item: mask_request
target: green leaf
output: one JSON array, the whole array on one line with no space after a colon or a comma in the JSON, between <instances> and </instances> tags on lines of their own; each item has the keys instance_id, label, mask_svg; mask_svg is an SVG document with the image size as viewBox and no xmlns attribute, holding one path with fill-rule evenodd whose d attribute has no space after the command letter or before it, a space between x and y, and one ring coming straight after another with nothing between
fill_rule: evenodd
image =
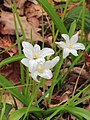
<instances>
[{"instance_id":1,"label":"green leaf","mask_svg":"<svg viewBox=\"0 0 90 120\"><path fill-rule=\"evenodd\" d=\"M4 114L5 112L6 104L6 100L4 98L3 105L0 116L0 120L1 120L6 117L3 116L5 116Z\"/></svg>"},{"instance_id":2,"label":"green leaf","mask_svg":"<svg viewBox=\"0 0 90 120\"><path fill-rule=\"evenodd\" d=\"M71 24L69 31L69 36L71 37L74 33L76 26L76 20L74 20Z\"/></svg>"},{"instance_id":3,"label":"green leaf","mask_svg":"<svg viewBox=\"0 0 90 120\"><path fill-rule=\"evenodd\" d=\"M5 114L6 117L8 117L8 115L12 108L12 105L7 103L6 102ZM3 103L0 103L0 112L3 107Z\"/></svg>"},{"instance_id":4,"label":"green leaf","mask_svg":"<svg viewBox=\"0 0 90 120\"><path fill-rule=\"evenodd\" d=\"M18 120L26 113L27 109L27 107L24 107L22 108L18 110L17 110L10 115L9 120ZM33 106L31 107L30 108L28 112L33 113L37 113L38 111L39 113L44 111L43 110L39 108Z\"/></svg>"},{"instance_id":5,"label":"green leaf","mask_svg":"<svg viewBox=\"0 0 90 120\"><path fill-rule=\"evenodd\" d=\"M7 64L17 61L21 60L24 56L25 55L14 55L16 56L9 57L0 62L0 67L1 67Z\"/></svg>"},{"instance_id":6,"label":"green leaf","mask_svg":"<svg viewBox=\"0 0 90 120\"><path fill-rule=\"evenodd\" d=\"M51 5L47 0L37 0L37 1L44 9L53 21L55 25L56 25L59 30L61 34L66 33L67 33L67 30L64 24L57 14L54 9Z\"/></svg>"},{"instance_id":7,"label":"green leaf","mask_svg":"<svg viewBox=\"0 0 90 120\"><path fill-rule=\"evenodd\" d=\"M82 20L82 6L77 6L79 7L76 7L69 11L66 15L65 19L65 23L68 29L69 28L71 24L75 19L76 21L77 25L76 23L78 29L79 28L80 29L81 28ZM87 10L85 10L85 21L84 24L85 22L84 28L85 26L85 30L89 30L90 28L90 12Z\"/></svg>"},{"instance_id":8,"label":"green leaf","mask_svg":"<svg viewBox=\"0 0 90 120\"><path fill-rule=\"evenodd\" d=\"M0 74L0 86L1 86L5 89L6 89L19 100L25 105L27 106L29 104L29 100L19 92L17 87L13 86L5 77Z\"/></svg>"},{"instance_id":9,"label":"green leaf","mask_svg":"<svg viewBox=\"0 0 90 120\"><path fill-rule=\"evenodd\" d=\"M86 119L86 120L90 120L90 111L86 110L87 109L76 107L68 106L64 108L64 110L76 116L78 115Z\"/></svg>"}]
</instances>

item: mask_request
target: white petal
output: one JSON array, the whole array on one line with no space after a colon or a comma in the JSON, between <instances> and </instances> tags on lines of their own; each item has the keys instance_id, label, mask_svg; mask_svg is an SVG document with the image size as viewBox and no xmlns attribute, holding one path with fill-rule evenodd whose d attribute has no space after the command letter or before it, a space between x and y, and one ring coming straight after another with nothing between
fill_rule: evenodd
<instances>
[{"instance_id":1,"label":"white petal","mask_svg":"<svg viewBox=\"0 0 90 120\"><path fill-rule=\"evenodd\" d=\"M66 34L62 34L62 37L66 40L66 44L70 44L69 36Z\"/></svg>"},{"instance_id":2,"label":"white petal","mask_svg":"<svg viewBox=\"0 0 90 120\"><path fill-rule=\"evenodd\" d=\"M39 81L38 81L37 76L37 72L33 72L35 73L31 73L31 76L36 82L41 82Z\"/></svg>"},{"instance_id":3,"label":"white petal","mask_svg":"<svg viewBox=\"0 0 90 120\"><path fill-rule=\"evenodd\" d=\"M44 58L39 58L35 60L37 61L37 62L42 64L46 61L45 60Z\"/></svg>"},{"instance_id":4,"label":"white petal","mask_svg":"<svg viewBox=\"0 0 90 120\"><path fill-rule=\"evenodd\" d=\"M78 33L74 35L70 38L70 40L71 44L75 44L78 40Z\"/></svg>"},{"instance_id":5,"label":"white petal","mask_svg":"<svg viewBox=\"0 0 90 120\"><path fill-rule=\"evenodd\" d=\"M32 51L25 49L23 49L24 55L29 59L33 59L33 55Z\"/></svg>"},{"instance_id":6,"label":"white petal","mask_svg":"<svg viewBox=\"0 0 90 120\"><path fill-rule=\"evenodd\" d=\"M67 47L65 43L63 42L54 42L60 46L60 47L65 48Z\"/></svg>"},{"instance_id":7,"label":"white petal","mask_svg":"<svg viewBox=\"0 0 90 120\"><path fill-rule=\"evenodd\" d=\"M33 47L32 44L31 44L28 42L23 41L22 44L23 48L30 51L33 51Z\"/></svg>"},{"instance_id":8,"label":"white petal","mask_svg":"<svg viewBox=\"0 0 90 120\"><path fill-rule=\"evenodd\" d=\"M31 73L36 71L37 70L38 62L35 60L29 60L29 70Z\"/></svg>"},{"instance_id":9,"label":"white petal","mask_svg":"<svg viewBox=\"0 0 90 120\"><path fill-rule=\"evenodd\" d=\"M40 52L40 53L39 57L43 57L50 56L53 54L54 54L54 50L50 48L43 48Z\"/></svg>"},{"instance_id":10,"label":"white petal","mask_svg":"<svg viewBox=\"0 0 90 120\"><path fill-rule=\"evenodd\" d=\"M35 44L34 47L34 53L39 53L40 51L40 46L37 44Z\"/></svg>"},{"instance_id":11,"label":"white petal","mask_svg":"<svg viewBox=\"0 0 90 120\"><path fill-rule=\"evenodd\" d=\"M50 61L50 60L45 62L44 65L45 70L46 69L50 69L54 67L56 65L60 58L61 57L57 56L55 58Z\"/></svg>"},{"instance_id":12,"label":"white petal","mask_svg":"<svg viewBox=\"0 0 90 120\"><path fill-rule=\"evenodd\" d=\"M77 43L73 45L73 49L80 50L78 49L84 50L85 48L85 46L81 43Z\"/></svg>"},{"instance_id":13,"label":"white petal","mask_svg":"<svg viewBox=\"0 0 90 120\"><path fill-rule=\"evenodd\" d=\"M74 56L78 56L77 52L78 51L74 49L70 49L70 54L71 52Z\"/></svg>"},{"instance_id":14,"label":"white petal","mask_svg":"<svg viewBox=\"0 0 90 120\"><path fill-rule=\"evenodd\" d=\"M51 70L47 69L46 70L45 69L43 73L38 73L39 76L46 79L51 79L53 75L52 74Z\"/></svg>"},{"instance_id":15,"label":"white petal","mask_svg":"<svg viewBox=\"0 0 90 120\"><path fill-rule=\"evenodd\" d=\"M21 63L25 65L27 67L29 67L29 59L25 58L24 57L21 61Z\"/></svg>"},{"instance_id":16,"label":"white petal","mask_svg":"<svg viewBox=\"0 0 90 120\"><path fill-rule=\"evenodd\" d=\"M70 52L68 48L65 48L63 51L63 58L65 58L69 55L69 51Z\"/></svg>"}]
</instances>

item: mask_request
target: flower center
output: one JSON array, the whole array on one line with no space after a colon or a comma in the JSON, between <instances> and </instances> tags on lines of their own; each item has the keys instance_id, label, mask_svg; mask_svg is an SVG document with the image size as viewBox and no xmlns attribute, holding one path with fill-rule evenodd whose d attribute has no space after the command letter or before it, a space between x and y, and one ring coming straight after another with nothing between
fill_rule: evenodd
<instances>
[{"instance_id":1,"label":"flower center","mask_svg":"<svg viewBox=\"0 0 90 120\"><path fill-rule=\"evenodd\" d=\"M72 44L68 44L68 48L72 48Z\"/></svg>"},{"instance_id":2,"label":"flower center","mask_svg":"<svg viewBox=\"0 0 90 120\"><path fill-rule=\"evenodd\" d=\"M38 54L36 53L34 54L33 55L33 59L37 59L38 58Z\"/></svg>"},{"instance_id":3,"label":"flower center","mask_svg":"<svg viewBox=\"0 0 90 120\"><path fill-rule=\"evenodd\" d=\"M39 66L37 70L39 73L43 73L44 70L42 66Z\"/></svg>"}]
</instances>

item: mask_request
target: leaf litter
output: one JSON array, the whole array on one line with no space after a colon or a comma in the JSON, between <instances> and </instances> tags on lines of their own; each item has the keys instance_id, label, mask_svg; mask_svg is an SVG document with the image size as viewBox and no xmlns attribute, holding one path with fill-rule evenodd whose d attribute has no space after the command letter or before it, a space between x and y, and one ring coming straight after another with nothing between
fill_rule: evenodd
<instances>
[{"instance_id":1,"label":"leaf litter","mask_svg":"<svg viewBox=\"0 0 90 120\"><path fill-rule=\"evenodd\" d=\"M51 100L51 104L47 107L51 108L62 104L69 100L74 93L73 94L74 87L76 92L79 88L80 88L87 85L88 84L88 80L90 77L90 57L84 50L83 55L84 59L85 58L85 66L83 68L79 67L80 65L77 65L73 68L69 74L67 79L65 80L64 84L60 90L54 93ZM30 32L32 29L32 40L39 43L40 42L42 42L41 32L42 26L41 21L42 23L42 9L40 5L35 1L37 0L23 0L17 1L19 0L14 0L14 1L16 4L21 22L24 29L27 41L31 40L30 39ZM4 1L3 6L5 6L5 8L1 6L0 7L0 52L7 49L15 43L16 43L16 38L14 24L14 20L13 15L11 11L11 7L9 1L5 0ZM4 66L1 68L0 69L0 73L1 73L15 85L20 85L20 73L19 62L15 62ZM6 58L14 55L18 53L17 45L15 45L15 46L1 54L0 55L0 61L1 61ZM51 33L46 29L45 36L45 42L46 46L52 46L52 40L53 38ZM66 114L65 113L64 117L60 118L60 120L75 120L76 118L72 116ZM3 101L5 97L8 103L9 101L12 105L12 99L10 95L7 95L10 93L5 93L3 96L2 102ZM49 21L48 23L49 17L45 11L44 12L45 25L48 25L46 24L50 25ZM84 107L89 110L90 110L90 103L89 98L86 102L88 103L83 103L83 106L81 107ZM37 98L40 98L42 95L42 87L44 86L41 86L41 90L39 90L37 94ZM47 80L45 88L46 90L50 87L51 83L52 82L48 81ZM18 26L19 35L22 36L22 34L19 25ZM21 108L22 106L19 102L17 107ZM59 1L57 0L55 0L55 4L59 3ZM69 7L68 10L72 9L72 6ZM65 72L69 71L68 70L68 67L67 67ZM82 65L83 67L84 63L81 63L81 67ZM87 95L85 94L81 96L83 97ZM46 98L47 103L48 102L48 98ZM90 35L90 34L88 34L88 39ZM62 71L64 70L60 70L60 74ZM77 84L76 85L77 78L78 80ZM45 104L43 101L41 104ZM45 109L45 106L42 108ZM49 30L50 30L50 26L49 26ZM65 118L66 115L67 117ZM6 11L5 9L6 7ZM12 37L13 36L15 37Z\"/></svg>"}]
</instances>

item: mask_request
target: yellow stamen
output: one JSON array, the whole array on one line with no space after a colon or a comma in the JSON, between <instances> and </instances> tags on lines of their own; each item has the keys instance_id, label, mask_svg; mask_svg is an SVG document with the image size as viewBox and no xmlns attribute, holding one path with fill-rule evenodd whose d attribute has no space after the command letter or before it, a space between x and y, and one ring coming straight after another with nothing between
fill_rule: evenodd
<instances>
[{"instance_id":1,"label":"yellow stamen","mask_svg":"<svg viewBox=\"0 0 90 120\"><path fill-rule=\"evenodd\" d=\"M68 48L72 48L72 44L68 44Z\"/></svg>"},{"instance_id":2,"label":"yellow stamen","mask_svg":"<svg viewBox=\"0 0 90 120\"><path fill-rule=\"evenodd\" d=\"M39 66L37 70L39 73L43 73L44 70L42 66Z\"/></svg>"},{"instance_id":3,"label":"yellow stamen","mask_svg":"<svg viewBox=\"0 0 90 120\"><path fill-rule=\"evenodd\" d=\"M33 55L33 59L37 59L38 58L38 54L37 53Z\"/></svg>"}]
</instances>

